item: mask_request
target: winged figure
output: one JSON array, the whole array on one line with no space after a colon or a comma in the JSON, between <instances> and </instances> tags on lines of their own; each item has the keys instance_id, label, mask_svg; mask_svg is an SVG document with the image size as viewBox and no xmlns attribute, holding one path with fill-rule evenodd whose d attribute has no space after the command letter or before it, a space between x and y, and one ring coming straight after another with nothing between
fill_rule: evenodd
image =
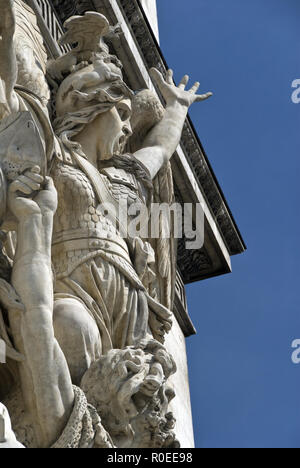
<instances>
[{"instance_id":1,"label":"winged figure","mask_svg":"<svg viewBox=\"0 0 300 468\"><path fill-rule=\"evenodd\" d=\"M170 221L159 215L157 238L130 228L136 223L136 206L144 214L154 202L171 204L174 197L170 160L178 145L189 107L210 97L211 93L198 96L199 82L187 90L188 76L176 87L171 69L164 78L156 68L150 74L166 103L165 109L150 92L134 93L124 81L121 62L109 52L104 36L114 33L104 15L92 12L70 18L65 25L66 32L60 43L70 45L70 51L47 64L47 75L51 81L53 117L48 114L49 87L45 77L45 50L31 10L20 0L0 0L0 199L1 229L3 233L2 264L7 266L7 276L0 281L0 335L7 345L13 389L0 388L6 394L4 402L11 414L13 427L26 447L84 448L123 447L178 447L173 431L174 419L167 406L175 394L168 386L168 379L176 371L176 365L164 346L165 334L171 330L175 274L175 239L163 235ZM18 41L23 41L29 51L22 51Z\"/></svg>"}]
</instances>

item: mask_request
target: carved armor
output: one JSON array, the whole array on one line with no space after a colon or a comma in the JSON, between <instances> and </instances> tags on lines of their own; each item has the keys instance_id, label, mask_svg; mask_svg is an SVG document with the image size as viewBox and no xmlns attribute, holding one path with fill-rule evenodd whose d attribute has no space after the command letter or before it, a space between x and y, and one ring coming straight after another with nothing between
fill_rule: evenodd
<instances>
[{"instance_id":1,"label":"carved armor","mask_svg":"<svg viewBox=\"0 0 300 468\"><path fill-rule=\"evenodd\" d=\"M15 379L11 392L5 395L15 431L19 430L25 446L54 447L176 447L177 443L173 434L174 420L167 407L175 393L166 386L166 381L176 370L175 362L162 345L165 333L171 329L172 314L164 304L171 308L171 288L168 284L172 269L171 249L165 249L165 242L152 242L154 248L138 234L127 232L131 219L127 209L138 203L141 211L151 201L152 181L161 167L161 157L154 161L150 144L147 159L139 157L137 149L131 149L135 156L123 154L125 146L134 130L131 124L131 101L135 95L122 79L122 65L116 57L111 55L103 37L117 33L104 16L93 11L70 19L65 23L65 33L60 40L61 45L77 45L47 66L47 74L51 83L53 113L50 118L47 109L50 92L46 77L46 56L33 13L21 0L0 0L3 17L1 21L1 52L2 74L0 78L1 103L2 169L9 182L8 215L13 215L11 223L17 234L17 248L15 252L13 242L8 245L13 261L12 284L16 291L15 296L5 283L0 285L2 304L7 310L0 317L0 333L18 367L9 365L4 367ZM171 143L167 145L157 137L157 147L170 157L180 138L179 125L171 125L167 116L158 134L169 132ZM173 94L177 101L192 101L191 94L174 87ZM170 183L164 183L164 200L170 202ZM171 73L161 89L164 98L164 87L171 88ZM160 182L155 184L156 198L160 201ZM96 155L101 159L99 168L91 164ZM181 113L182 126L186 113L185 104ZM55 273L55 282L51 273L51 255ZM13 46L13 35L18 39L16 52ZM18 87L16 83L16 65L18 65ZM155 123L147 123L147 133ZM156 123L163 121L163 111ZM10 121L3 118L11 112ZM16 9L18 28L15 32ZM89 406L96 396L94 408ZM143 142L145 134L138 132ZM117 409L116 420L112 418Z\"/></svg>"},{"instance_id":2,"label":"carved armor","mask_svg":"<svg viewBox=\"0 0 300 468\"><path fill-rule=\"evenodd\" d=\"M151 277L151 265L156 260L152 246L138 237L132 238L124 235L124 217L117 210L113 213L106 209L107 205L98 202L109 203L112 208L119 206L120 202L125 202L125 206L131 206L134 202L145 206L147 189L137 177L126 171L112 166L99 171L86 160L74 152L71 159L70 155L63 154L64 162L57 160L51 172L58 194L59 204L54 220L52 259L56 276L56 298L71 297L81 300L94 318L99 328L104 349L121 348L134 344L148 335L148 323L154 337L159 341L164 342L164 334L171 329L171 312L149 294L148 285L144 284L144 276ZM119 302L121 297L128 298L123 305ZM123 320L127 321L132 325L124 326ZM125 214L126 224L131 219ZM113 297L109 297L113 290Z\"/></svg>"},{"instance_id":3,"label":"carved armor","mask_svg":"<svg viewBox=\"0 0 300 468\"><path fill-rule=\"evenodd\" d=\"M117 226L117 219L112 219L111 214L99 206L99 202L89 179L85 173L77 167L61 163L57 163L52 171L52 175L58 192L59 205L54 221L53 247L52 251L54 268L58 279L69 276L77 267L88 260L100 255L118 268L134 286L144 289L142 284L133 266L134 258L134 239L124 239ZM111 167L103 170L100 176L110 193L117 203L123 201L128 207L134 203L146 204L141 185L134 175L128 173L124 170Z\"/></svg>"}]
</instances>

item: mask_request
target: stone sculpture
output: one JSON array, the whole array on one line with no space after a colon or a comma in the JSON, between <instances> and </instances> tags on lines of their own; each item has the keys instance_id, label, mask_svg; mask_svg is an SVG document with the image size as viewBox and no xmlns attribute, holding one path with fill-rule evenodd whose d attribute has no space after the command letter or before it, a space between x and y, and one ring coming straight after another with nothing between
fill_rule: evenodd
<instances>
[{"instance_id":1,"label":"stone sculpture","mask_svg":"<svg viewBox=\"0 0 300 468\"><path fill-rule=\"evenodd\" d=\"M18 442L17 442L16 438L12 430L9 416L7 410L4 405L0 403L0 448L25 448Z\"/></svg>"},{"instance_id":2,"label":"stone sculpture","mask_svg":"<svg viewBox=\"0 0 300 468\"><path fill-rule=\"evenodd\" d=\"M0 299L2 310L0 317L0 335L7 345L7 364L0 367L0 397L8 409L17 438L26 447L42 448L177 447L173 416L167 407L175 392L168 387L168 379L176 370L176 365L164 346L164 335L171 329L175 271L174 240L163 238L163 219L160 226L158 239L150 239L145 232L133 235L127 230L134 216L129 211L135 205L146 208L154 201L171 203L173 199L172 177L169 162L179 142L184 122L190 105L208 98L212 94L198 95L199 82L187 91L188 76L176 87L170 70L165 80L158 70L152 69L152 77L166 103L165 110L154 94L147 90L135 93L124 83L121 62L110 53L104 37L115 32L103 15L93 12L67 20L61 42L73 46L68 53L46 63L46 55L33 13L22 0L0 0L1 17L0 22L0 202L2 251L0 262ZM27 47L20 48L20 39Z\"/></svg>"}]
</instances>

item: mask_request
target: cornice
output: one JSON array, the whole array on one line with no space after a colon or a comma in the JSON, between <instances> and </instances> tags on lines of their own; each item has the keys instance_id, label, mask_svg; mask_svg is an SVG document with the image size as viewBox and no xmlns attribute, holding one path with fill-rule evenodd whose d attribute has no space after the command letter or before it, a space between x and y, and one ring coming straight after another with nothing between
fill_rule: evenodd
<instances>
[{"instance_id":1,"label":"cornice","mask_svg":"<svg viewBox=\"0 0 300 468\"><path fill-rule=\"evenodd\" d=\"M189 117L186 119L182 136L181 145L198 183L217 224L230 254L235 255L243 252L246 248L240 233L229 208L223 193L219 185L195 130ZM139 0L117 0L124 13L127 22L130 27L141 52L141 54L148 69L156 66L164 75L168 67L164 59L159 46L141 6ZM72 14L80 14L90 9L96 10L95 2L92 0L51 0L56 9L62 21L63 21ZM100 2L105 7L107 0L97 1L97 8Z\"/></svg>"}]
</instances>

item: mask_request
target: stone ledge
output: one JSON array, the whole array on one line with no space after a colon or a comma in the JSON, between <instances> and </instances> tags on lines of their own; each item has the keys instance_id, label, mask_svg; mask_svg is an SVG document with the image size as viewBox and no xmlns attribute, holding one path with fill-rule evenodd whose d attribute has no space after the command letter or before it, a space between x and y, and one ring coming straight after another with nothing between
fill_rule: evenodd
<instances>
[{"instance_id":1,"label":"stone ledge","mask_svg":"<svg viewBox=\"0 0 300 468\"><path fill-rule=\"evenodd\" d=\"M224 196L191 121L188 116L185 124L182 138L181 145L214 217L222 235L230 255L234 255L239 254L245 251L246 247ZM148 69L155 67L165 74L167 66L153 32L139 0L117 0L131 29ZM79 13L80 14L89 9L99 9L108 7L109 0L52 0L61 19L63 21L71 14Z\"/></svg>"}]
</instances>

